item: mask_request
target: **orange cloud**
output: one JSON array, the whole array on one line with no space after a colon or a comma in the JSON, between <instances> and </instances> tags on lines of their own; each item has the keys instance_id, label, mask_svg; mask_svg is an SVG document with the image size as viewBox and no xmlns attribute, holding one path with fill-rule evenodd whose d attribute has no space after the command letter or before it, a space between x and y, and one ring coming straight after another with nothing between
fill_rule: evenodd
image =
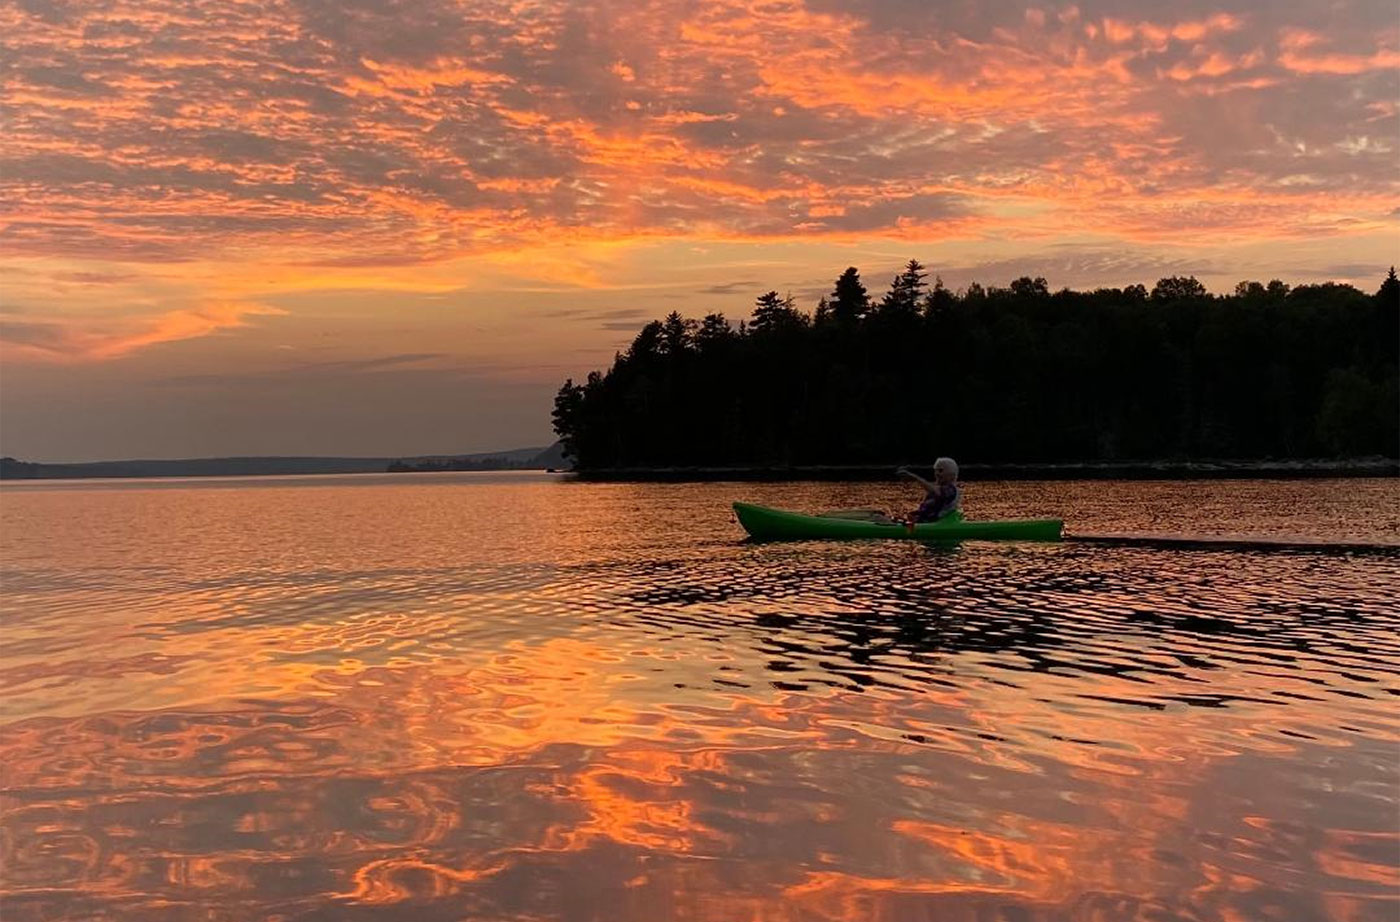
<instances>
[{"instance_id":1,"label":"orange cloud","mask_svg":"<svg viewBox=\"0 0 1400 922\"><path fill-rule=\"evenodd\" d=\"M1105 18L1102 25L1103 33L1110 42L1121 44L1141 40L1151 47L1160 48L1170 39L1185 41L1197 41L1212 35L1237 31L1242 28L1243 22L1239 17L1226 13L1218 13L1201 20L1188 20L1166 25L1147 21L1129 22L1112 18Z\"/></svg>"},{"instance_id":2,"label":"orange cloud","mask_svg":"<svg viewBox=\"0 0 1400 922\"><path fill-rule=\"evenodd\" d=\"M1327 43L1326 37L1314 31L1296 28L1285 28L1280 33L1278 43L1281 53L1279 57L1279 65L1294 74L1355 75L1377 70L1392 70L1400 66L1400 52L1392 47L1383 47L1369 54L1320 52L1312 50Z\"/></svg>"},{"instance_id":3,"label":"orange cloud","mask_svg":"<svg viewBox=\"0 0 1400 922\"><path fill-rule=\"evenodd\" d=\"M1301 74L1352 75L1373 71L1400 68L1400 51L1382 50L1369 55L1331 54L1311 55L1287 52L1280 56L1280 64L1287 70Z\"/></svg>"},{"instance_id":4,"label":"orange cloud","mask_svg":"<svg viewBox=\"0 0 1400 922\"><path fill-rule=\"evenodd\" d=\"M602 10L578 3L426 5L391 15L369 2L331 25L288 8L232 7L211 31L196 4L117 2L111 9L76 10L65 20L46 23L16 7L0 15L16 52L0 154L4 259L52 259L67 271L133 271L186 306L140 330L96 321L70 303L66 330L15 354L114 357L148 345L236 328L236 313L207 308L211 266L230 267L212 289L252 303L283 292L373 284L396 290L449 289L483 266L528 266L537 252L555 279L593 288L608 282L573 247L640 246L656 240L756 242L1009 239L1051 242L1075 230L1121 241L1197 239L1225 231L1252 240L1375 232L1398 188L1381 143L1398 114L1370 75L1400 66L1394 33L1324 32L1291 12L1239 8L1179 19L1130 12L1088 22L1075 6L885 22L879 5L636 0ZM1292 120L1290 99L1311 99L1326 112ZM38 287L25 294L30 310L45 307Z\"/></svg>"},{"instance_id":5,"label":"orange cloud","mask_svg":"<svg viewBox=\"0 0 1400 922\"><path fill-rule=\"evenodd\" d=\"M129 319L118 323L100 321L96 324L83 324L66 319L0 324L0 344L13 355L52 361L102 360L122 357L148 346L202 337L218 332L247 326L249 316L285 314L282 310L258 304L215 303L193 308L172 311L150 317Z\"/></svg>"}]
</instances>

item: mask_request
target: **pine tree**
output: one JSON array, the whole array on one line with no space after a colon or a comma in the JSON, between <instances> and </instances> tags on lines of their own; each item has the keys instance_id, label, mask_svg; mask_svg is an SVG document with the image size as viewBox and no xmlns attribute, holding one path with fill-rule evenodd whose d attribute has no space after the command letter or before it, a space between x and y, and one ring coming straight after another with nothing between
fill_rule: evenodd
<instances>
[{"instance_id":1,"label":"pine tree","mask_svg":"<svg viewBox=\"0 0 1400 922\"><path fill-rule=\"evenodd\" d=\"M776 291L770 291L758 297L749 329L756 334L761 334L799 328L804 325L802 315L796 310L792 296L780 297Z\"/></svg>"},{"instance_id":2,"label":"pine tree","mask_svg":"<svg viewBox=\"0 0 1400 922\"><path fill-rule=\"evenodd\" d=\"M732 341L735 337L734 331L722 313L710 313L703 318L694 337L696 345L701 352L710 351L723 344Z\"/></svg>"},{"instance_id":3,"label":"pine tree","mask_svg":"<svg viewBox=\"0 0 1400 922\"><path fill-rule=\"evenodd\" d=\"M860 278L858 270L854 267L848 267L837 280L830 302L833 317L838 323L849 324L859 321L867 315L870 309L870 301L868 293Z\"/></svg>"},{"instance_id":4,"label":"pine tree","mask_svg":"<svg viewBox=\"0 0 1400 922\"><path fill-rule=\"evenodd\" d=\"M1392 266L1376 295L1378 301L1382 303L1400 309L1400 278L1397 278L1396 268Z\"/></svg>"},{"instance_id":5,"label":"pine tree","mask_svg":"<svg viewBox=\"0 0 1400 922\"><path fill-rule=\"evenodd\" d=\"M889 315L913 315L917 313L923 291L926 287L924 266L915 259L910 259L902 272L895 277L880 306L881 313Z\"/></svg>"},{"instance_id":6,"label":"pine tree","mask_svg":"<svg viewBox=\"0 0 1400 922\"><path fill-rule=\"evenodd\" d=\"M674 356L683 355L689 351L693 343L697 325L695 321L683 318L678 312L673 311L663 322L659 340L659 350L663 355Z\"/></svg>"},{"instance_id":7,"label":"pine tree","mask_svg":"<svg viewBox=\"0 0 1400 922\"><path fill-rule=\"evenodd\" d=\"M948 290L940 276L936 276L935 281L926 298L925 309L926 314L931 318L944 317L953 307L957 301L956 296Z\"/></svg>"}]
</instances>

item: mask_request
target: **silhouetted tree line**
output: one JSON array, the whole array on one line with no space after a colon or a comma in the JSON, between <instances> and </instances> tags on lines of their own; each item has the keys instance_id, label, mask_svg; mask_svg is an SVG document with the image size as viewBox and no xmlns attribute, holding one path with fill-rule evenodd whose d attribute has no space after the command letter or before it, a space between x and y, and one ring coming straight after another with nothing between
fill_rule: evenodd
<instances>
[{"instance_id":1,"label":"silhouetted tree line","mask_svg":"<svg viewBox=\"0 0 1400 922\"><path fill-rule=\"evenodd\" d=\"M1212 296L1195 277L1164 277L1155 286L1051 291L1044 278L1019 278L1004 289L973 284L955 293L912 259L880 298L872 298L855 267L847 269L809 315L773 290L759 296L751 318L735 327L720 313L695 320L673 314L645 325L607 373L592 372L581 386L570 380L559 390L552 419L566 451L581 470L613 467L888 463L947 454L978 462L1099 461L1134 459L1350 457L1397 454L1400 414L1400 283L1393 268L1374 296L1344 284L1299 285L1242 281L1230 295Z\"/></svg>"}]
</instances>

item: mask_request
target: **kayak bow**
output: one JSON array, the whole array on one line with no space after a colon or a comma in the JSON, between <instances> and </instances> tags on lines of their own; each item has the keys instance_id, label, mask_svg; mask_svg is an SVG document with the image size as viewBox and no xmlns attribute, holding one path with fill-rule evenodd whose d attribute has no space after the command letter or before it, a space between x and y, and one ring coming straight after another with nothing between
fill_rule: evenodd
<instances>
[{"instance_id":1,"label":"kayak bow","mask_svg":"<svg viewBox=\"0 0 1400 922\"><path fill-rule=\"evenodd\" d=\"M984 521L965 521L958 511L932 523L919 523L911 528L904 524L884 524L866 521L807 515L735 501L733 508L742 526L755 540L852 539L898 539L928 541L978 540L1025 540L1056 541L1061 538L1063 523L1060 519L1039 519Z\"/></svg>"}]
</instances>

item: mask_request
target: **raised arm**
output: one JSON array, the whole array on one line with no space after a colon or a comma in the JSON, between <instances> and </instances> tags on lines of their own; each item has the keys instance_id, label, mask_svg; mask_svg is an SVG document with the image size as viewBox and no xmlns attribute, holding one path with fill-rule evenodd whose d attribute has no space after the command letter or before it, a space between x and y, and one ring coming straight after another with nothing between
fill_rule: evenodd
<instances>
[{"instance_id":1,"label":"raised arm","mask_svg":"<svg viewBox=\"0 0 1400 922\"><path fill-rule=\"evenodd\" d=\"M927 493L932 493L936 490L936 485L911 471L906 467L900 467L896 473L899 476L904 476L915 481L924 488Z\"/></svg>"}]
</instances>

